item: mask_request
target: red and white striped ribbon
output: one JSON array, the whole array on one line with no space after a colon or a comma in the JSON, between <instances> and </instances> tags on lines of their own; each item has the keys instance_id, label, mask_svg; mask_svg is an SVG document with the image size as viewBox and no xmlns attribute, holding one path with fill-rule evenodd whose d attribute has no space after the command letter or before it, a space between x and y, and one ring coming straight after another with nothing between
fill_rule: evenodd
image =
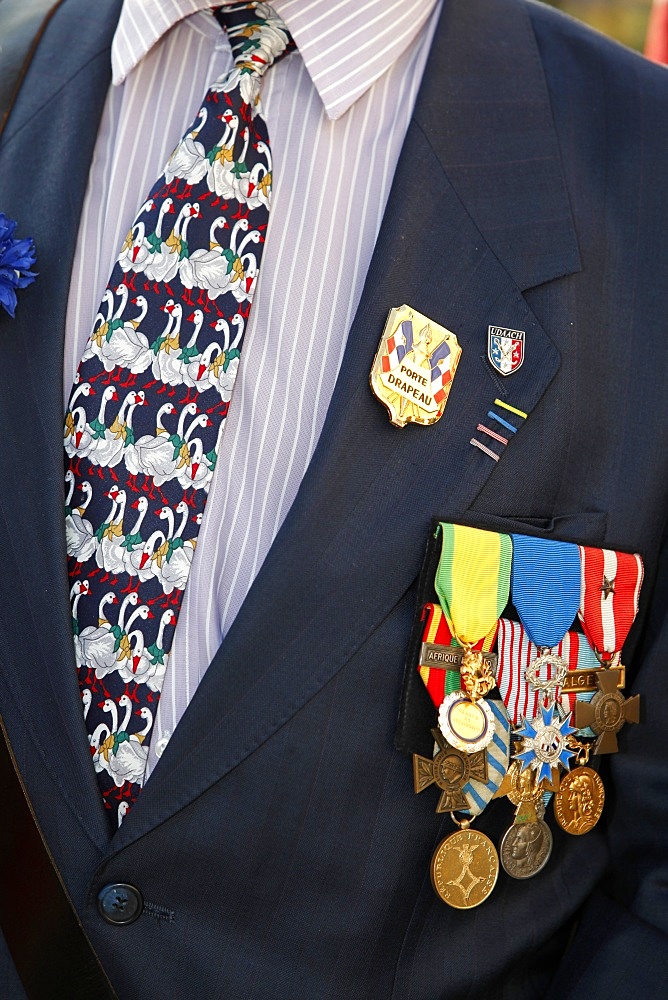
<instances>
[{"instance_id":1,"label":"red and white striped ribbon","mask_svg":"<svg viewBox=\"0 0 668 1000\"><path fill-rule=\"evenodd\" d=\"M498 642L498 662L497 683L509 715L514 724L519 724L522 716L530 720L537 716L540 708L540 695L525 681L525 670L539 654L538 646L531 642L521 623L502 618L499 623ZM566 661L569 671L579 669L596 669L600 664L584 636L574 631L569 631L558 645L551 651ZM557 697L566 712L572 711L577 696L575 692L563 694L557 688Z\"/></svg>"},{"instance_id":2,"label":"red and white striped ribbon","mask_svg":"<svg viewBox=\"0 0 668 1000\"><path fill-rule=\"evenodd\" d=\"M640 555L580 546L581 564L581 599L578 614L584 631L592 646L604 660L608 661L614 658L621 650L638 611L638 602L643 579L643 563Z\"/></svg>"}]
</instances>

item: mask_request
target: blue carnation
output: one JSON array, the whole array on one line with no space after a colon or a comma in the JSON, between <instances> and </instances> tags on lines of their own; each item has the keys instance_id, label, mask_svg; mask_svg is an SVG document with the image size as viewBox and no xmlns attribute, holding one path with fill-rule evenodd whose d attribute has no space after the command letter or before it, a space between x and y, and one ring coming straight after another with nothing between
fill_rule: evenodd
<instances>
[{"instance_id":1,"label":"blue carnation","mask_svg":"<svg viewBox=\"0 0 668 1000\"><path fill-rule=\"evenodd\" d=\"M16 222L8 218L0 212L0 304L9 314L13 319L17 303L16 289L25 288L35 280L38 275L30 270L36 259L34 244L32 239L14 239L14 234L16 227Z\"/></svg>"}]
</instances>

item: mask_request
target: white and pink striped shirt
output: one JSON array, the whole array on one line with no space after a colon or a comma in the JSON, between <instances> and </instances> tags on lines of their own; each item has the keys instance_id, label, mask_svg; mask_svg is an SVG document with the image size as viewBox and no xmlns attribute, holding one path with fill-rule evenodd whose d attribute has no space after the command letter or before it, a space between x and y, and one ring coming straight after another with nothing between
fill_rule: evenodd
<instances>
[{"instance_id":1,"label":"white and pink striped shirt","mask_svg":"<svg viewBox=\"0 0 668 1000\"><path fill-rule=\"evenodd\" d=\"M296 495L319 438L380 225L399 153L410 119L438 17L440 0L274 0L273 6L286 23L299 49L274 66L263 82L262 103L271 139L274 167L272 214L244 349L197 548L176 631L152 739L147 776L160 755L239 610ZM78 364L118 251L140 204L199 107L208 86L232 65L228 39L208 9L225 0L125 0L112 48L113 83L108 94L89 177L71 283L66 329L64 398L67 402Z\"/></svg>"}]
</instances>

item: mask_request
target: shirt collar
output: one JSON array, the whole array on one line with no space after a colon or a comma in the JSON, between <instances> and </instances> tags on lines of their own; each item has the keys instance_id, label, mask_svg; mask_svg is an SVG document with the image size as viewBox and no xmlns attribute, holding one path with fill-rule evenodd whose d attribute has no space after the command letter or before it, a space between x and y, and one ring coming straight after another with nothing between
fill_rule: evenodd
<instances>
[{"instance_id":1,"label":"shirt collar","mask_svg":"<svg viewBox=\"0 0 668 1000\"><path fill-rule=\"evenodd\" d=\"M223 4L224 0L124 0L117 28L113 39L111 52L112 70L112 81L115 86L121 84L131 72L163 36L178 22L191 15Z\"/></svg>"},{"instance_id":2,"label":"shirt collar","mask_svg":"<svg viewBox=\"0 0 668 1000\"><path fill-rule=\"evenodd\" d=\"M417 36L439 0L273 0L272 5L288 26L329 119L338 119L385 73ZM119 85L162 37L178 22L188 16L221 5L231 0L125 0L112 46L113 83Z\"/></svg>"}]
</instances>

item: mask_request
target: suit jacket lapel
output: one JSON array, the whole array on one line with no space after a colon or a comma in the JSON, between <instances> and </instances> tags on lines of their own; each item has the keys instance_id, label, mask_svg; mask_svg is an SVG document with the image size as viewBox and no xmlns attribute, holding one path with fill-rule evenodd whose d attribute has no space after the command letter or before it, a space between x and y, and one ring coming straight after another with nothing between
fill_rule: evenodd
<instances>
[{"instance_id":1,"label":"suit jacket lapel","mask_svg":"<svg viewBox=\"0 0 668 1000\"><path fill-rule=\"evenodd\" d=\"M34 237L37 253L38 282L21 293L15 320L0 314L1 374L0 419L4 428L13 428L0 449L0 537L4 571L0 577L0 635L3 677L66 800L76 804L88 795L89 808L80 816L91 837L101 843L108 838L108 829L88 751L73 651L64 530L62 361L69 279L91 156L110 76L110 44L121 0L108 0L102 13L91 19L88 0L70 0L57 11L36 54L0 144L1 210L19 222L19 235ZM6 720L11 736L16 711L8 711Z\"/></svg>"},{"instance_id":2,"label":"suit jacket lapel","mask_svg":"<svg viewBox=\"0 0 668 1000\"><path fill-rule=\"evenodd\" d=\"M526 6L492 0L445 0L440 27L436 35L415 115L440 160L454 188L496 256L521 290L581 270L581 262L540 53Z\"/></svg>"},{"instance_id":3,"label":"suit jacket lapel","mask_svg":"<svg viewBox=\"0 0 668 1000\"><path fill-rule=\"evenodd\" d=\"M523 101L509 76L485 65L501 32L492 0L475 0L469 7L475 27L467 36L458 18L468 10L464 0L447 3L392 188L384 220L321 439L297 498L246 601L147 786L112 843L115 851L181 808L235 766L277 730L345 664L406 591L418 572L430 519L436 514L456 518L472 503L496 464L469 441L496 396L506 392L509 403L530 414L559 368L559 353L524 301L519 288L578 270L579 260L542 73L526 12L519 5L502 28L518 42ZM444 416L436 426L395 429L369 389L368 376L388 310L405 302L457 333L463 352ZM485 358L487 325L492 323L526 331L527 348L524 366L501 387ZM523 134L522 157L509 162L509 135ZM480 180L493 164L498 166L492 201ZM534 176L536 157L550 186L547 192ZM454 54L462 75L455 85L450 63ZM496 129L495 107L504 108L502 132ZM474 117L470 129L458 103ZM478 73L491 76L482 87Z\"/></svg>"}]
</instances>

